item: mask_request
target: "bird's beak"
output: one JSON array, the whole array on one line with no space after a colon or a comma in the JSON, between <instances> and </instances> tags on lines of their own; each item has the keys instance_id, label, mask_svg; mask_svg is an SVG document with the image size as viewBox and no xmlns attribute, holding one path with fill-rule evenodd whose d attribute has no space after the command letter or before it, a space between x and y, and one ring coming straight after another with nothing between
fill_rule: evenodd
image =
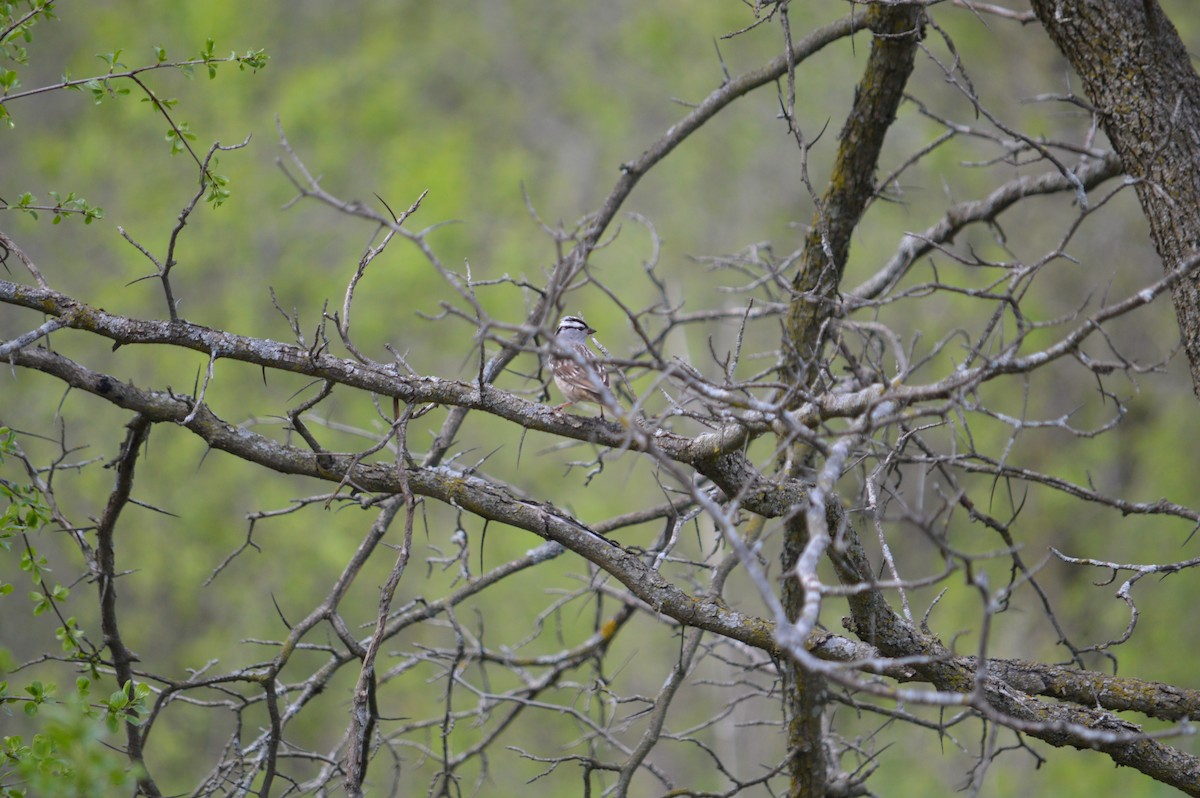
<instances>
[{"instance_id":1,"label":"bird's beak","mask_svg":"<svg viewBox=\"0 0 1200 798\"><path fill-rule=\"evenodd\" d=\"M589 326L586 330L586 333L590 335L596 333L595 329Z\"/></svg>"}]
</instances>

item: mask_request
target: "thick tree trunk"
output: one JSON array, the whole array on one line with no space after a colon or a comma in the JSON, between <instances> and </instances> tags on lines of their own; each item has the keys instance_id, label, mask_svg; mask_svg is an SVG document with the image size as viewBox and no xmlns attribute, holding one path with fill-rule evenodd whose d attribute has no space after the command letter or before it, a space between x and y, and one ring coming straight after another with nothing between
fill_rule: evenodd
<instances>
[{"instance_id":1,"label":"thick tree trunk","mask_svg":"<svg viewBox=\"0 0 1200 798\"><path fill-rule=\"evenodd\" d=\"M1136 188L1155 246L1167 271L1191 262L1200 252L1200 82L1182 40L1155 0L1032 0L1032 6L1051 37L1079 75L1106 133L1130 176L1137 180ZM1200 277L1194 271L1175 285L1173 300L1191 370L1194 390L1200 397Z\"/></svg>"},{"instance_id":2,"label":"thick tree trunk","mask_svg":"<svg viewBox=\"0 0 1200 798\"><path fill-rule=\"evenodd\" d=\"M792 660L786 660L782 665L785 727L789 744L788 763L790 782L788 798L823 798L827 795L830 764L824 746L824 709L827 698L825 680L820 674L807 672ZM788 573L794 568L808 537L802 513L788 522L782 557L783 572ZM793 578L784 581L782 597L789 620L796 621L802 607L803 592L798 581Z\"/></svg>"},{"instance_id":3,"label":"thick tree trunk","mask_svg":"<svg viewBox=\"0 0 1200 798\"><path fill-rule=\"evenodd\" d=\"M789 388L788 404L794 406L817 385L826 326L832 314L849 251L851 235L876 189L875 176L883 141L894 120L914 64L924 13L922 4L905 5L873 5L866 11L874 38L851 113L839 137L839 147L830 182L820 202L793 282L791 303L782 342L782 379ZM823 798L828 794L831 764L825 748L823 717L827 691L824 678L789 661L784 664L784 701L789 750L790 798ZM790 573L809 538L803 513L787 523L782 558L783 573ZM804 596L796 579L785 580L782 599L790 619L798 617ZM797 450L789 461L799 463L804 454Z\"/></svg>"},{"instance_id":4,"label":"thick tree trunk","mask_svg":"<svg viewBox=\"0 0 1200 798\"><path fill-rule=\"evenodd\" d=\"M848 256L852 234L876 190L875 177L883 141L894 120L914 65L924 17L924 6L916 5L871 5L868 11L868 26L875 35L862 80L856 88L854 106L839 136L839 147L830 182L817 208L793 285L783 344L783 380L794 388L788 404L798 405L804 392L813 389L827 322L831 316Z\"/></svg>"}]
</instances>

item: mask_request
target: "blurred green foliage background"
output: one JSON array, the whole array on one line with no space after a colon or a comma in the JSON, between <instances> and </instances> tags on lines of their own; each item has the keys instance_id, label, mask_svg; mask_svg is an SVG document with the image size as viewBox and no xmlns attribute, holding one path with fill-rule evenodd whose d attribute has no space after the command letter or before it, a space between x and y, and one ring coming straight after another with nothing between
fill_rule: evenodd
<instances>
[{"instance_id":1,"label":"blurred green foliage background","mask_svg":"<svg viewBox=\"0 0 1200 798\"><path fill-rule=\"evenodd\" d=\"M430 191L411 227L445 224L430 238L444 264L483 279L526 276L536 285L556 259L555 245L526 209L568 229L597 207L628 162L730 74L757 67L782 49L778 24L720 40L753 21L747 5L728 2L360 2L170 3L118 0L59 8L62 19L36 26L23 89L104 71L95 53L116 51L127 66L153 62L153 45L184 59L213 37L218 52L265 48L270 66L255 75L224 65L214 81L166 71L146 76L156 92L181 100L173 114L199 136L195 145L249 143L219 158L234 195L222 208L198 210L184 231L174 280L183 318L247 335L291 339L269 291L311 337L326 301L335 308L374 229L311 201L289 205L296 192L276 163L282 154L276 124L330 193L371 204L376 193L397 211ZM257 525L255 544L204 588L215 568L247 538L247 513L277 509L324 487L256 470L205 448L184 431L158 428L141 467L136 498L177 516L130 508L119 531L120 600L127 640L151 670L181 675L216 659L222 671L268 659L271 651L251 642L284 635L279 614L296 620L324 594L370 523L363 512L310 510ZM0 197L73 191L106 212L90 226L5 212L0 224L35 260L56 290L130 317L163 318L166 310L149 262L117 233L118 226L157 255L196 185L195 164L168 153L164 122L133 94L94 105L82 93L54 92L9 105L16 127L0 131ZM781 254L799 246L813 209L772 88L739 100L648 174L624 208L650 219L663 245L657 273L688 309L739 303L696 257L730 253L767 241ZM1113 434L1083 441L1054 430L1018 441L1012 460L1086 485L1091 480L1132 500L1195 502L1198 432L1185 368L1175 358L1163 373L1123 387L1131 415ZM355 337L368 355L386 360L390 343L421 373L471 379L473 328L463 320L426 321L458 298L415 249L396 242L373 264L356 298ZM1042 31L945 4L932 12L961 54L981 99L1008 122L1033 135L1067 139L1088 126L1088 116L1025 99L1078 87ZM650 465L628 455L591 481L568 462L588 456L474 416L464 429L462 464L485 458L489 472L593 521L659 498ZM1020 532L1030 562L1041 563L1051 544L1073 555L1148 562L1191 557L1187 525L1158 518L1124 518L1041 489L1009 496L997 485L994 514L1024 503ZM1001 164L964 167L993 153L961 138L906 176L897 202L875 202L853 243L847 286L871 276L906 232L933 224L950 201L980 197L1020 170ZM1048 319L1073 311L1089 296L1125 296L1161 273L1134 196L1127 189L1071 243L1076 267L1058 267L1031 306ZM72 462L115 456L127 415L31 372L0 372L0 422L52 437L22 443L40 461L53 457L64 440ZM1197 687L1192 599L1185 575L1138 586L1142 615L1134 643L1119 652L1121 673ZM1074 794L1157 796L1170 792L1091 753L1046 751L1044 765L1022 754L1000 759L981 795ZM797 71L799 120L811 137L825 128L808 160L812 181L821 187L870 42L862 35L819 54ZM178 704L155 732L148 760L165 790L194 785L231 730L217 714ZM895 741L873 786L883 796L945 793L962 783L973 758L931 733ZM120 349L68 333L52 340L69 355L141 386L191 391L207 361L193 352ZM208 401L221 417L275 430L304 383L220 360ZM1040 573L1078 640L1102 641L1121 632L1128 614L1100 575L1048 562ZM1055 241L1076 211L1063 198L1035 200L1004 217L1007 255L990 230L970 230L956 243L990 256L1035 258ZM1074 411L1078 427L1101 424L1108 410L1092 384L1049 371L1031 379L1027 394L1012 384L990 387L995 404L1043 418ZM508 612L487 622L490 640L523 640L551 591L579 590L592 578L584 563L567 556L511 587ZM618 641L620 672L606 675L624 692L655 693L679 646L653 619L641 618ZM636 308L651 295L642 266L655 249L648 229L627 218L612 242L591 258L596 274ZM1065 659L1032 596L1020 596L1025 607L1001 616L989 649L994 656ZM17 663L53 646L53 620L30 617L22 590L0 599L0 644ZM959 298L900 302L880 312L888 324L936 340L977 309ZM99 514L113 475L94 465L58 474L57 497L77 521ZM910 90L922 103L966 124L982 124L936 63L921 58ZM1168 355L1178 335L1168 302L1161 300L1123 328L1126 344L1149 357ZM777 705L742 706L722 734L739 761L771 763L782 753L769 732L748 736L732 723L777 718ZM332 745L342 731L348 671L295 730L298 745ZM615 355L638 345L617 306L591 289L570 297ZM941 131L908 103L889 137L882 168L887 172ZM493 567L540 542L525 532L492 527L480 552L478 524L468 521L473 566ZM435 673L416 670L388 687L396 716L436 712ZM669 351L707 369L737 330L734 322L668 340ZM980 608L957 582L930 621L947 640L975 625ZM320 411L336 423L378 433L380 416L361 396L336 395ZM484 795L520 795L543 766L515 759L494 764ZM406 574L397 604L442 595L458 567L429 566ZM584 639L599 622L586 594L546 620L567 643ZM512 744L549 755L574 734L566 721L521 727ZM392 558L377 555L347 605L368 622ZM520 323L529 299L509 284L479 294L490 314ZM849 11L844 3L792 3L796 35ZM446 551L458 518L444 508L428 508L421 542ZM41 544L64 583L83 570L69 543L46 533ZM78 583L69 605L86 630L97 631L92 585ZM914 537L911 551L892 542L910 574L930 571L930 548ZM6 307L0 313L0 339L33 328L41 319ZM1200 32L1188 1L1163 2L1193 47ZM533 785L547 794L573 794L579 777L563 769ZM777 347L778 330L772 321L751 328L752 352ZM983 552L999 543L960 521L963 546ZM453 645L445 625L426 624L415 643ZM409 431L421 451L443 418L437 413ZM331 448L361 449L362 436L324 429ZM0 578L23 585L10 553L0 553ZM674 767L704 770L694 751L679 749ZM501 384L537 396L536 381L512 375ZM713 707L697 702L680 727L710 715ZM947 47L931 32L927 47L945 61ZM539 365L528 355L513 370L534 376ZM454 737L463 746L477 733L464 722ZM975 422L1001 445L1007 430ZM831 604L824 621L836 630L840 610ZM923 608L939 588L912 593ZM523 654L559 644L539 637ZM940 361L921 376L929 378L953 366ZM21 719L0 716L5 733Z\"/></svg>"}]
</instances>

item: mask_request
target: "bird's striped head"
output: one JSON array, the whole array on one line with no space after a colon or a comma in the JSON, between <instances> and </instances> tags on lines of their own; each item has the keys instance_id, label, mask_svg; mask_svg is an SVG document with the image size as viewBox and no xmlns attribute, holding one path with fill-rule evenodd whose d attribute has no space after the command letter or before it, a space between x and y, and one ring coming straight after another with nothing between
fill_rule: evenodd
<instances>
[{"instance_id":1,"label":"bird's striped head","mask_svg":"<svg viewBox=\"0 0 1200 798\"><path fill-rule=\"evenodd\" d=\"M556 334L561 334L568 331L575 331L584 334L592 334L597 332L586 323L582 317L573 315L565 315L559 322Z\"/></svg>"}]
</instances>

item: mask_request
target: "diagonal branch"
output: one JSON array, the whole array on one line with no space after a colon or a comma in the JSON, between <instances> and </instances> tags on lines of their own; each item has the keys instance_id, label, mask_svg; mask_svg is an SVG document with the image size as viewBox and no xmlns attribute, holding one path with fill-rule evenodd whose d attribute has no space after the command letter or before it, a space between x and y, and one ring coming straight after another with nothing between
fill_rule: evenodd
<instances>
[{"instance_id":1,"label":"diagonal branch","mask_svg":"<svg viewBox=\"0 0 1200 798\"><path fill-rule=\"evenodd\" d=\"M814 384L825 324L833 315L834 302L848 255L851 236L875 190L875 174L884 139L894 120L917 53L924 13L923 3L871 5L864 18L875 36L861 83L856 89L854 105L839 138L840 144L828 187L819 203L806 241L798 272L793 280L791 305L785 325L782 366L784 381L793 390L793 404L799 401L795 391L808 391Z\"/></svg>"},{"instance_id":2,"label":"diagonal branch","mask_svg":"<svg viewBox=\"0 0 1200 798\"><path fill-rule=\"evenodd\" d=\"M439 500L480 517L525 530L555 542L599 565L624 583L640 600L685 624L712 631L761 649L774 650L771 623L731 610L715 599L699 599L678 589L634 554L619 548L551 505L524 497L511 488L473 474L445 467L407 466L405 476L413 493ZM393 463L357 463L355 456L313 452L282 444L250 430L223 421L206 408L176 394L141 389L107 375L96 373L57 353L33 347L14 354L9 361L23 367L34 368L156 422L182 423L191 416L185 427L215 449L279 472L350 484L361 490L389 494L402 493L402 479Z\"/></svg>"},{"instance_id":3,"label":"diagonal branch","mask_svg":"<svg viewBox=\"0 0 1200 798\"><path fill-rule=\"evenodd\" d=\"M588 217L574 247L557 265L524 321L526 330L540 330L549 323L567 285L583 268L588 258L642 176L730 103L758 88L772 84L796 65L815 54L829 44L864 28L870 17L852 13L811 33L793 45L790 51L773 59L764 66L727 81L702 101L681 120L673 125L637 158L621 164L621 174L598 210ZM505 344L481 369L480 380L484 383L492 383L503 370L533 339L532 332L522 331ZM458 406L449 415L424 461L424 465L436 465L444 455L465 419L468 409Z\"/></svg>"}]
</instances>

